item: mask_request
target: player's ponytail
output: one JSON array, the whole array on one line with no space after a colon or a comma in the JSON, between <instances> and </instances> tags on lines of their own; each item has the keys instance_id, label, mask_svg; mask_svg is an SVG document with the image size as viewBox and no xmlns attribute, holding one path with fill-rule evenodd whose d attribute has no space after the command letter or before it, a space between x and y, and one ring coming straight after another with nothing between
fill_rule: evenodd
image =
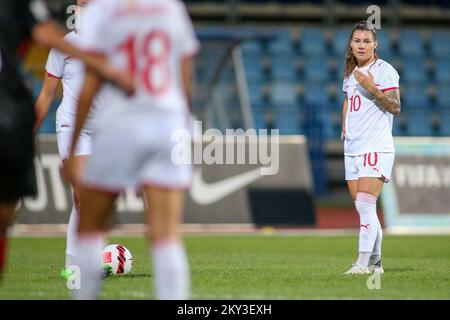
<instances>
[{"instance_id":1,"label":"player's ponytail","mask_svg":"<svg viewBox=\"0 0 450 320\"><path fill-rule=\"evenodd\" d=\"M375 41L377 40L376 36L376 32L375 29L372 24L364 20L362 21L357 23L353 29L348 40L347 47L345 62L344 73L344 78L346 78L350 76L357 64L357 60L355 56L353 55L351 47L351 41L353 37L354 32L357 30L367 31L371 31ZM375 48L375 54L374 52L375 59L379 59L378 58Z\"/></svg>"}]
</instances>

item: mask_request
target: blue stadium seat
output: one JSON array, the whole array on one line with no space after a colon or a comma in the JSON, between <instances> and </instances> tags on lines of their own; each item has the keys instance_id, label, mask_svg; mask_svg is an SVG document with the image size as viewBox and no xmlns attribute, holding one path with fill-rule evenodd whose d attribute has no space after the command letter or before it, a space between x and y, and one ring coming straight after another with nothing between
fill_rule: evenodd
<instances>
[{"instance_id":1,"label":"blue stadium seat","mask_svg":"<svg viewBox=\"0 0 450 320\"><path fill-rule=\"evenodd\" d=\"M389 62L393 59L394 55L392 48L392 42L390 37L387 31L382 31L382 30L376 32L377 42L378 42L378 46L376 51L378 55L378 57Z\"/></svg>"},{"instance_id":2,"label":"blue stadium seat","mask_svg":"<svg viewBox=\"0 0 450 320\"><path fill-rule=\"evenodd\" d=\"M425 55L424 45L423 44L422 37L419 31L415 30L401 30L400 32L398 41L399 51L402 57L407 59L409 58L416 57L423 58Z\"/></svg>"},{"instance_id":3,"label":"blue stadium seat","mask_svg":"<svg viewBox=\"0 0 450 320\"><path fill-rule=\"evenodd\" d=\"M419 58L415 58L411 57L404 60L401 75L403 82L410 84L424 84L422 85L428 84L431 80L428 75L427 66L426 68L425 59Z\"/></svg>"},{"instance_id":4,"label":"blue stadium seat","mask_svg":"<svg viewBox=\"0 0 450 320\"><path fill-rule=\"evenodd\" d=\"M437 58L442 58L449 57L450 55L450 31L433 31L431 34L430 44L431 48L430 47L432 55Z\"/></svg>"},{"instance_id":5,"label":"blue stadium seat","mask_svg":"<svg viewBox=\"0 0 450 320\"><path fill-rule=\"evenodd\" d=\"M435 78L436 82L440 83L441 84L445 84L450 85L450 52L447 57L438 59L434 61Z\"/></svg>"},{"instance_id":6,"label":"blue stadium seat","mask_svg":"<svg viewBox=\"0 0 450 320\"><path fill-rule=\"evenodd\" d=\"M265 107L267 103L266 102L265 98L262 93L262 83L254 82L248 82L248 91L251 107L260 109Z\"/></svg>"},{"instance_id":7,"label":"blue stadium seat","mask_svg":"<svg viewBox=\"0 0 450 320\"><path fill-rule=\"evenodd\" d=\"M436 105L438 109L449 109L450 111L450 86L446 84L442 84L437 86L436 95Z\"/></svg>"},{"instance_id":8,"label":"blue stadium seat","mask_svg":"<svg viewBox=\"0 0 450 320\"><path fill-rule=\"evenodd\" d=\"M261 43L258 41L246 41L241 44L241 48L244 55L245 54L251 56L262 56L263 54L263 49Z\"/></svg>"},{"instance_id":9,"label":"blue stadium seat","mask_svg":"<svg viewBox=\"0 0 450 320\"><path fill-rule=\"evenodd\" d=\"M244 71L248 80L251 81L263 82L265 80L265 76L261 62L261 60L256 56L244 55L243 60L243 65Z\"/></svg>"},{"instance_id":10,"label":"blue stadium seat","mask_svg":"<svg viewBox=\"0 0 450 320\"><path fill-rule=\"evenodd\" d=\"M320 57L310 58L305 60L303 69L304 73L304 80L309 83L326 83L331 80L331 76L327 65L327 61L324 57Z\"/></svg>"},{"instance_id":11,"label":"blue stadium seat","mask_svg":"<svg viewBox=\"0 0 450 320\"><path fill-rule=\"evenodd\" d=\"M347 46L350 34L350 30L348 29L342 29L334 32L332 40L333 47L333 51L336 57L340 58L342 60L345 56L347 48Z\"/></svg>"},{"instance_id":12,"label":"blue stadium seat","mask_svg":"<svg viewBox=\"0 0 450 320\"><path fill-rule=\"evenodd\" d=\"M301 124L301 120L300 113L298 108L280 108L276 110L275 121L275 129L279 129L281 134L300 134L302 131Z\"/></svg>"},{"instance_id":13,"label":"blue stadium seat","mask_svg":"<svg viewBox=\"0 0 450 320\"><path fill-rule=\"evenodd\" d=\"M276 108L297 108L298 104L297 98L294 85L289 82L283 82L273 82L271 90L271 99L272 105Z\"/></svg>"},{"instance_id":14,"label":"blue stadium seat","mask_svg":"<svg viewBox=\"0 0 450 320\"><path fill-rule=\"evenodd\" d=\"M404 128L401 125L400 120L399 122L399 117L397 116L398 117L394 117L392 131L392 135L395 136L404 136L405 134Z\"/></svg>"},{"instance_id":15,"label":"blue stadium seat","mask_svg":"<svg viewBox=\"0 0 450 320\"><path fill-rule=\"evenodd\" d=\"M293 45L292 38L290 31L282 31L277 34L277 38L269 42L268 46L268 50L269 54L273 57L283 55L293 55L295 54Z\"/></svg>"},{"instance_id":16,"label":"blue stadium seat","mask_svg":"<svg viewBox=\"0 0 450 320\"><path fill-rule=\"evenodd\" d=\"M265 109L255 108L253 109L252 110L252 114L254 123L254 127L256 130L263 129L267 129L268 127L268 125L266 121L266 111Z\"/></svg>"},{"instance_id":17,"label":"blue stadium seat","mask_svg":"<svg viewBox=\"0 0 450 320\"><path fill-rule=\"evenodd\" d=\"M439 117L440 123L439 130L438 132L440 136L450 136L450 108L446 109L448 110L440 110Z\"/></svg>"},{"instance_id":18,"label":"blue stadium seat","mask_svg":"<svg viewBox=\"0 0 450 320\"><path fill-rule=\"evenodd\" d=\"M342 113L335 110L329 108L325 108L320 112L318 114L318 120L322 123L323 134L326 139L339 139L342 127Z\"/></svg>"},{"instance_id":19,"label":"blue stadium seat","mask_svg":"<svg viewBox=\"0 0 450 320\"><path fill-rule=\"evenodd\" d=\"M271 76L273 80L288 81L296 81L297 77L294 60L293 56L285 55L287 56L277 56L272 58L271 63Z\"/></svg>"},{"instance_id":20,"label":"blue stadium seat","mask_svg":"<svg viewBox=\"0 0 450 320\"><path fill-rule=\"evenodd\" d=\"M401 100L402 106L407 109L412 109L412 108L416 109L420 108L429 107L430 105L430 100L427 91L426 87L423 85L404 85L402 84L400 88L401 96Z\"/></svg>"},{"instance_id":21,"label":"blue stadium seat","mask_svg":"<svg viewBox=\"0 0 450 320\"><path fill-rule=\"evenodd\" d=\"M302 28L301 31L301 51L302 55L306 56L311 57L319 55L323 56L326 55L327 50L326 47L326 42L323 30L319 28Z\"/></svg>"},{"instance_id":22,"label":"blue stadium seat","mask_svg":"<svg viewBox=\"0 0 450 320\"><path fill-rule=\"evenodd\" d=\"M323 109L323 110L327 109L330 102L327 92L327 88L325 85L315 84L310 83L305 85L303 99L308 108L314 106Z\"/></svg>"},{"instance_id":23,"label":"blue stadium seat","mask_svg":"<svg viewBox=\"0 0 450 320\"><path fill-rule=\"evenodd\" d=\"M411 136L433 136L433 129L431 123L431 115L432 115L430 107L424 107L424 108L408 110L406 114L407 120L407 134Z\"/></svg>"}]
</instances>

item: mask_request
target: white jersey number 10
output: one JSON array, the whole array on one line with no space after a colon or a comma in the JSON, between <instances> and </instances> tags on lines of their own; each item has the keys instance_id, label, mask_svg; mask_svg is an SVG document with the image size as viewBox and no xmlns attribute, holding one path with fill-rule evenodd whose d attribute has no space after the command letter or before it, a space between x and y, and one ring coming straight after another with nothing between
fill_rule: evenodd
<instances>
[{"instance_id":1,"label":"white jersey number 10","mask_svg":"<svg viewBox=\"0 0 450 320\"><path fill-rule=\"evenodd\" d=\"M359 110L361 106L361 99L359 95L355 95L350 97L350 112L355 112L359 111Z\"/></svg>"}]
</instances>

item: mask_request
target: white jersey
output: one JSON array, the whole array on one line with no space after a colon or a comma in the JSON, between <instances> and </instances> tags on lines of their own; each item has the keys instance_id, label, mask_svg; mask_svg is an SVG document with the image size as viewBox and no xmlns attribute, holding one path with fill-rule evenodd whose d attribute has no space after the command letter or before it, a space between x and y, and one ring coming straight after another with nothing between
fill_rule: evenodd
<instances>
[{"instance_id":1,"label":"white jersey","mask_svg":"<svg viewBox=\"0 0 450 320\"><path fill-rule=\"evenodd\" d=\"M345 132L344 155L352 156L375 152L395 152L392 135L393 115L377 105L375 98L357 82L353 74L343 80L343 91L347 94L348 108L345 122L346 134ZM396 70L388 63L382 59L378 59L369 65L358 69L367 75L369 70L373 76L376 85L382 92L399 88L399 76Z\"/></svg>"},{"instance_id":2,"label":"white jersey","mask_svg":"<svg viewBox=\"0 0 450 320\"><path fill-rule=\"evenodd\" d=\"M74 130L77 108L78 99L84 79L85 73L85 69L84 65L81 61L70 56L62 53L55 49L51 49L46 66L46 73L50 76L61 80L63 85L63 99L57 111L56 120L56 132ZM100 104L100 100L97 96L94 100L94 106L85 125L84 130L91 132L93 129L93 119L94 115L98 110ZM80 44L81 36L73 31L65 36L65 40L76 46Z\"/></svg>"},{"instance_id":3,"label":"white jersey","mask_svg":"<svg viewBox=\"0 0 450 320\"><path fill-rule=\"evenodd\" d=\"M182 59L194 55L200 47L185 7L182 2L174 0L97 0L88 5L84 12L82 30L82 46L85 50L105 55L112 65L122 70L127 70L134 76L136 91L132 97L127 96L120 90L108 84L104 86L108 96L108 107L103 109L96 127L93 143L93 152L86 165L83 180L84 184L93 188L121 191L125 188L137 188L150 185L174 189L189 187L192 176L192 166L183 164L177 164L172 158L172 153L177 144L172 137L175 130L186 128L188 109L182 78Z\"/></svg>"},{"instance_id":4,"label":"white jersey","mask_svg":"<svg viewBox=\"0 0 450 320\"><path fill-rule=\"evenodd\" d=\"M150 110L157 109L186 112L188 106L183 88L182 78L181 61L184 57L195 55L199 48L199 43L197 39L186 9L182 2L175 0L97 0L87 7L83 18L82 33L82 47L87 51L100 53L106 55L110 63L117 68L129 71L134 77L137 89L133 97L128 97L121 91L107 84L108 96L113 104L104 110L106 114L114 113L117 119L130 110L127 106L133 106Z\"/></svg>"}]
</instances>

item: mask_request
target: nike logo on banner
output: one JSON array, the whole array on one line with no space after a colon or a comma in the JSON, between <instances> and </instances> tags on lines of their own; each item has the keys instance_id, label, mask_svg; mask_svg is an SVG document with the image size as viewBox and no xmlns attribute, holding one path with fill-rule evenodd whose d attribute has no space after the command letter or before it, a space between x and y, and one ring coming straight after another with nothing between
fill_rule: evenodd
<instances>
[{"instance_id":1,"label":"nike logo on banner","mask_svg":"<svg viewBox=\"0 0 450 320\"><path fill-rule=\"evenodd\" d=\"M238 190L262 177L260 168L255 169L247 172L230 177L213 183L206 183L202 177L202 168L196 168L194 172L190 194L193 200L200 205L208 205L224 198Z\"/></svg>"}]
</instances>

